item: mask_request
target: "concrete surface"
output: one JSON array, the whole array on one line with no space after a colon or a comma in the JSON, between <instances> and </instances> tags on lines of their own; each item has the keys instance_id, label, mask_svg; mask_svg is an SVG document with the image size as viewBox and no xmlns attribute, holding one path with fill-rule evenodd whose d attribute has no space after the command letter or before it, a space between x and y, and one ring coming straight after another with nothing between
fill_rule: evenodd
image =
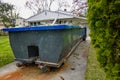
<instances>
[{"instance_id":1,"label":"concrete surface","mask_svg":"<svg viewBox=\"0 0 120 80\"><path fill-rule=\"evenodd\" d=\"M89 42L87 40L86 42L82 42L75 51L73 55L68 59L67 64L68 64L71 66L67 68L63 71L59 73L53 78L50 80L62 80L60 77L64 78L62 79L65 80L85 80L85 75L87 60L88 50L89 46Z\"/></svg>"},{"instance_id":2,"label":"concrete surface","mask_svg":"<svg viewBox=\"0 0 120 80\"><path fill-rule=\"evenodd\" d=\"M11 63L10 63L0 68L0 75L3 75L8 73L13 72L19 69L16 65L17 62L16 61Z\"/></svg>"}]
</instances>

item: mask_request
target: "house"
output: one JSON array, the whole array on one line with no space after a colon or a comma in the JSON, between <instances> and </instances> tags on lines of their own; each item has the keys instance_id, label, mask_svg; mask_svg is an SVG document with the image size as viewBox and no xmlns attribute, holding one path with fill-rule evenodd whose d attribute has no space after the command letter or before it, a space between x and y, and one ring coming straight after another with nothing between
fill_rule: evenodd
<instances>
[{"instance_id":1,"label":"house","mask_svg":"<svg viewBox=\"0 0 120 80\"><path fill-rule=\"evenodd\" d=\"M16 27L21 27L29 25L26 23L24 18L18 17L20 18L13 19L14 21L14 23ZM0 19L0 30L4 28L5 28L3 24L2 19ZM10 27L11 27L11 26L10 25Z\"/></svg>"},{"instance_id":2,"label":"house","mask_svg":"<svg viewBox=\"0 0 120 80\"><path fill-rule=\"evenodd\" d=\"M24 26L24 18L20 18L22 17L16 19L16 23L14 23L18 26Z\"/></svg>"},{"instance_id":3,"label":"house","mask_svg":"<svg viewBox=\"0 0 120 80\"><path fill-rule=\"evenodd\" d=\"M28 25L25 21L25 19L21 17L18 18L14 20L17 20L15 21L15 25L18 27L22 27Z\"/></svg>"},{"instance_id":4,"label":"house","mask_svg":"<svg viewBox=\"0 0 120 80\"><path fill-rule=\"evenodd\" d=\"M71 13L64 11L50 11L46 10L44 11L32 16L25 20L27 23L28 21L28 25L31 26L44 25L59 24L66 24L79 25L83 25L83 26L87 25L87 19L84 17L79 17L72 13Z\"/></svg>"}]
</instances>

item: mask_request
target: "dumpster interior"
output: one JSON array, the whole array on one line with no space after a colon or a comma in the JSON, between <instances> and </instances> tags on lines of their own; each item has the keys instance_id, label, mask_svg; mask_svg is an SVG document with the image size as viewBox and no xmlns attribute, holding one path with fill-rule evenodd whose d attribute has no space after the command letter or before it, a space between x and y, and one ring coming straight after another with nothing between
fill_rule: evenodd
<instances>
[{"instance_id":1,"label":"dumpster interior","mask_svg":"<svg viewBox=\"0 0 120 80\"><path fill-rule=\"evenodd\" d=\"M38 46L35 46L31 45L33 46L28 46L28 53L29 57L35 57L39 56L39 50Z\"/></svg>"}]
</instances>

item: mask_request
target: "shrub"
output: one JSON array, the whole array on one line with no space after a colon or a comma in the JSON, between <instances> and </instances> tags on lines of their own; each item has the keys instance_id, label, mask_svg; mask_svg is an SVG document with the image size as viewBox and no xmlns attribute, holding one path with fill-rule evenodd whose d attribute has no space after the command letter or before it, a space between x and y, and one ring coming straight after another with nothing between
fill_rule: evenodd
<instances>
[{"instance_id":1,"label":"shrub","mask_svg":"<svg viewBox=\"0 0 120 80\"><path fill-rule=\"evenodd\" d=\"M9 34L6 32L2 32L4 31L0 30L0 36L7 36Z\"/></svg>"},{"instance_id":2,"label":"shrub","mask_svg":"<svg viewBox=\"0 0 120 80\"><path fill-rule=\"evenodd\" d=\"M116 80L120 79L120 48L120 0L88 0L88 4L89 8L88 11L88 15L87 15L88 17L89 27L91 30L90 37L91 35L91 41L95 48L96 48L97 54L97 58L101 65L101 67L103 67L105 71L109 78L110 76L111 78L111 80Z\"/></svg>"}]
</instances>

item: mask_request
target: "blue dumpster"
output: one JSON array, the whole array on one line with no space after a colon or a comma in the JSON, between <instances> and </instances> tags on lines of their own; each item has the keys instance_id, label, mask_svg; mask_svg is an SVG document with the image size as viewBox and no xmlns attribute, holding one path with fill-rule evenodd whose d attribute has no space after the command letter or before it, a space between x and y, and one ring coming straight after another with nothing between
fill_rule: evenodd
<instances>
[{"instance_id":1,"label":"blue dumpster","mask_svg":"<svg viewBox=\"0 0 120 80\"><path fill-rule=\"evenodd\" d=\"M6 28L2 30L5 31L9 32L9 36L10 44L14 54L15 58L16 61L20 61L22 63L30 63L35 62L37 64L44 66L43 69L47 66L54 67L60 67L65 60L71 55L72 51L74 51L77 46L81 41L85 40L86 36L86 28L82 28L79 26L61 25L52 25L48 26L34 26L30 27L12 28Z\"/></svg>"}]
</instances>

